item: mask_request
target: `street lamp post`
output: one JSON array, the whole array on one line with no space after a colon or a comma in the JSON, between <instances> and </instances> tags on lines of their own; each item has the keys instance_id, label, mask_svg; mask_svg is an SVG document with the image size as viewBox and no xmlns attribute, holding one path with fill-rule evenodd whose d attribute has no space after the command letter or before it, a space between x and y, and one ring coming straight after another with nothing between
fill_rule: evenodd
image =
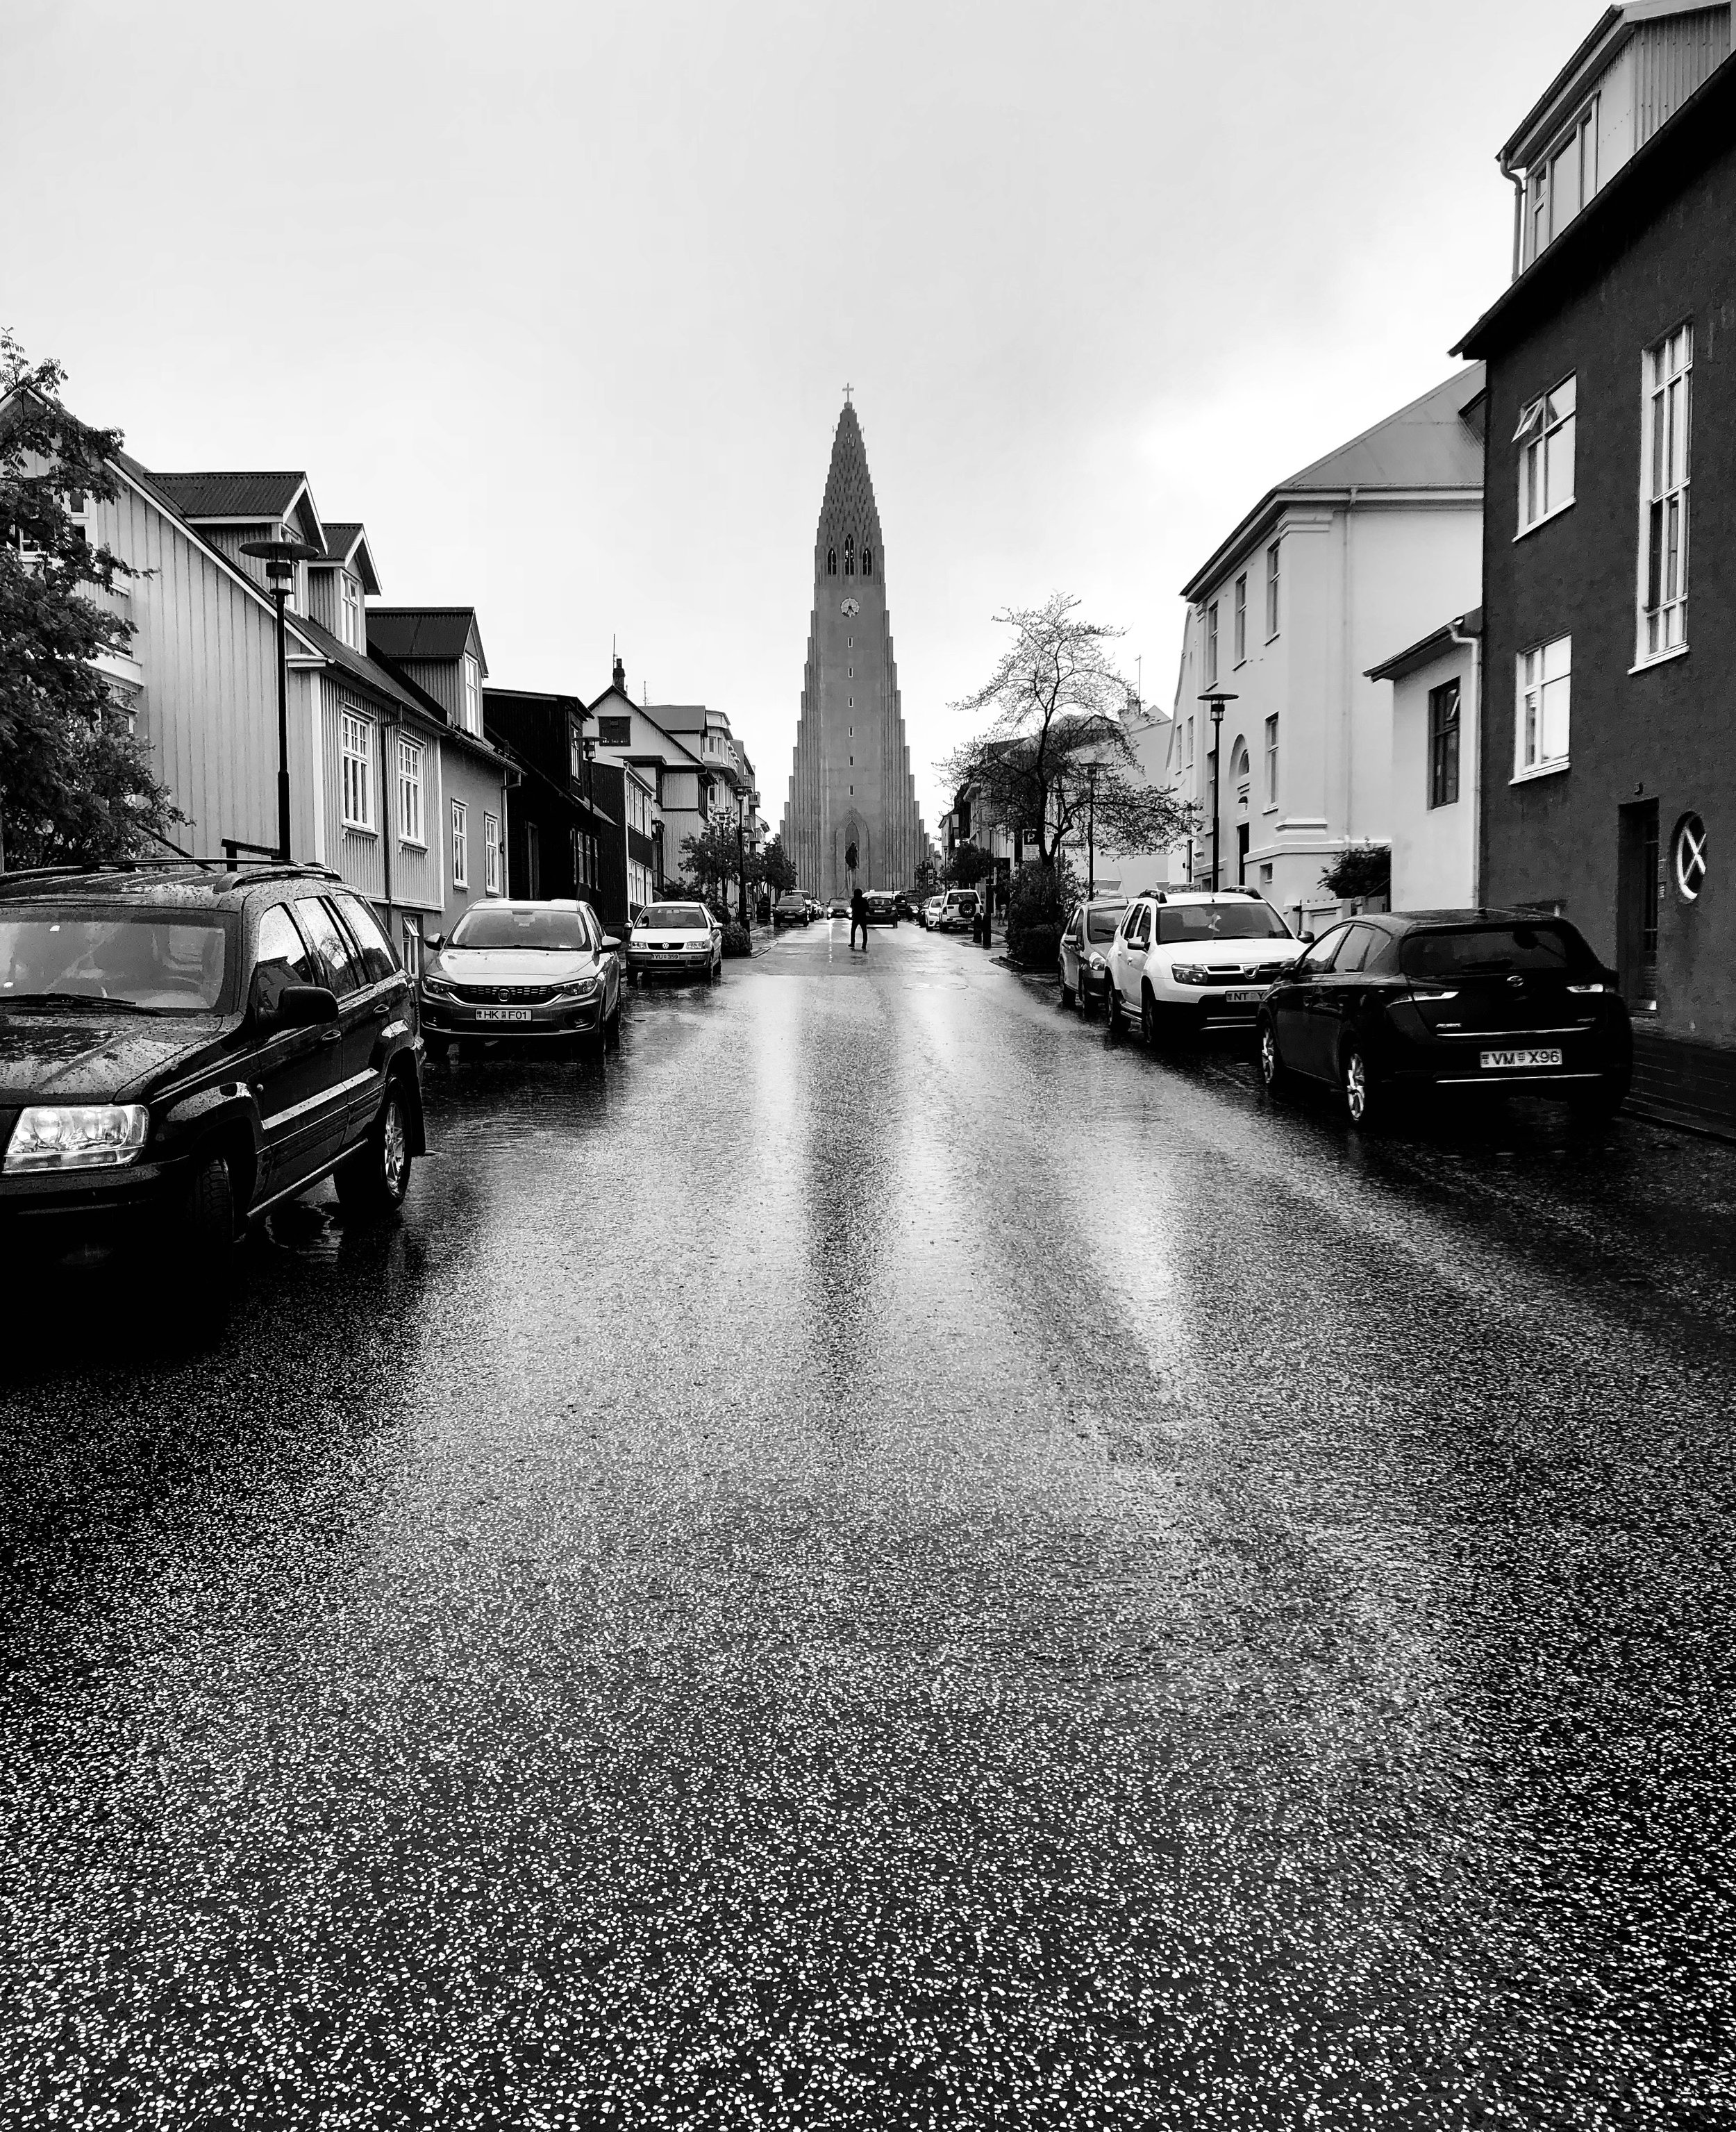
<instances>
[{"instance_id":1,"label":"street lamp post","mask_svg":"<svg viewBox=\"0 0 1736 2132\"><path fill-rule=\"evenodd\" d=\"M1085 770L1087 783L1088 804L1088 872L1087 900L1095 898L1095 790L1101 764L1095 760L1086 762Z\"/></svg>"},{"instance_id":2,"label":"street lamp post","mask_svg":"<svg viewBox=\"0 0 1736 2132\"><path fill-rule=\"evenodd\" d=\"M297 562L319 559L322 551L294 539L243 542L240 552L265 561L275 607L278 675L278 857L285 863L290 858L290 800L288 764L285 604Z\"/></svg>"},{"instance_id":3,"label":"street lamp post","mask_svg":"<svg viewBox=\"0 0 1736 2132\"><path fill-rule=\"evenodd\" d=\"M751 790L740 797L737 811L739 904L740 923L745 929L749 924L748 891L746 872L746 814L748 809L756 809L760 797L756 790Z\"/></svg>"},{"instance_id":4,"label":"street lamp post","mask_svg":"<svg viewBox=\"0 0 1736 2132\"><path fill-rule=\"evenodd\" d=\"M1225 703L1238 699L1235 692L1202 691L1198 699L1209 704L1213 728L1212 761L1211 884L1214 895L1219 887L1220 851L1220 736Z\"/></svg>"}]
</instances>

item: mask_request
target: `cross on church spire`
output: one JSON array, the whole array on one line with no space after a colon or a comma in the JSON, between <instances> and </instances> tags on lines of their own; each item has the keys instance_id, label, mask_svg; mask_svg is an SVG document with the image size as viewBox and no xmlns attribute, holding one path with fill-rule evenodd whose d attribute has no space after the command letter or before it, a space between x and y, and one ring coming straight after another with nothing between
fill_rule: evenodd
<instances>
[{"instance_id":1,"label":"cross on church spire","mask_svg":"<svg viewBox=\"0 0 1736 2132\"><path fill-rule=\"evenodd\" d=\"M847 382L843 389L846 396L846 406L850 404L853 391L853 386Z\"/></svg>"}]
</instances>

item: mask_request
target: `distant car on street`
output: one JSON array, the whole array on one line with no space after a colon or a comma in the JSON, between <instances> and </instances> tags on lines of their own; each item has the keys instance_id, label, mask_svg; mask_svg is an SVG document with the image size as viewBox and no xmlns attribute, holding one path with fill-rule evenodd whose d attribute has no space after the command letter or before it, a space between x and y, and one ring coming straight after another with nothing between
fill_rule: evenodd
<instances>
[{"instance_id":1,"label":"distant car on street","mask_svg":"<svg viewBox=\"0 0 1736 2132\"><path fill-rule=\"evenodd\" d=\"M919 901L918 892L914 891L898 891L894 896L894 903L898 915L902 920L914 920L918 917Z\"/></svg>"},{"instance_id":2,"label":"distant car on street","mask_svg":"<svg viewBox=\"0 0 1736 2132\"><path fill-rule=\"evenodd\" d=\"M229 1308L235 1244L245 1226L331 1174L347 1218L388 1212L404 1201L413 1158L424 1151L420 1064L407 976L371 906L323 866L213 862L7 873L0 888L0 1237L37 1256L90 1241L141 1246L175 1323L213 1332Z\"/></svg>"},{"instance_id":3,"label":"distant car on street","mask_svg":"<svg viewBox=\"0 0 1736 2132\"><path fill-rule=\"evenodd\" d=\"M1350 1124L1366 1127L1407 1089L1446 1097L1469 1091L1540 1089L1596 1116L1612 1113L1627 1096L1632 1073L1632 1027L1614 977L1569 922L1497 910L1367 914L1326 932L1262 1002L1257 1022L1261 1079L1273 1095L1297 1080L1333 1086Z\"/></svg>"},{"instance_id":4,"label":"distant car on street","mask_svg":"<svg viewBox=\"0 0 1736 2132\"><path fill-rule=\"evenodd\" d=\"M1073 908L1062 930L1059 951L1060 997L1062 1007L1077 1004L1081 1012L1089 1013L1094 1004L1107 996L1108 979L1107 954L1129 904L1125 897L1083 900Z\"/></svg>"},{"instance_id":5,"label":"distant car on street","mask_svg":"<svg viewBox=\"0 0 1736 2132\"><path fill-rule=\"evenodd\" d=\"M809 896L804 899L810 920L820 920L824 915L822 905L818 898Z\"/></svg>"},{"instance_id":6,"label":"distant car on street","mask_svg":"<svg viewBox=\"0 0 1736 2132\"><path fill-rule=\"evenodd\" d=\"M952 889L946 891L941 899L939 908L933 921L933 929L943 932L971 929L977 922L981 910L981 900L976 890Z\"/></svg>"},{"instance_id":7,"label":"distant car on street","mask_svg":"<svg viewBox=\"0 0 1736 2132\"><path fill-rule=\"evenodd\" d=\"M713 981L722 975L722 926L707 907L698 902L663 902L643 906L629 932L626 956L629 977L636 979L705 973Z\"/></svg>"},{"instance_id":8,"label":"distant car on street","mask_svg":"<svg viewBox=\"0 0 1736 2132\"><path fill-rule=\"evenodd\" d=\"M866 891L865 898L866 923L870 924L889 924L895 927L899 922L895 896L891 891L875 890Z\"/></svg>"},{"instance_id":9,"label":"distant car on street","mask_svg":"<svg viewBox=\"0 0 1736 2132\"><path fill-rule=\"evenodd\" d=\"M1124 915L1105 957L1110 1026L1118 1031L1135 1015L1148 1044L1192 1042L1209 1033L1251 1035L1259 1008L1269 987L1288 973L1305 948L1277 910L1252 891L1177 890L1155 891L1135 899Z\"/></svg>"},{"instance_id":10,"label":"distant car on street","mask_svg":"<svg viewBox=\"0 0 1736 2132\"><path fill-rule=\"evenodd\" d=\"M618 1034L621 982L618 939L605 934L594 911L584 902L570 900L484 900L472 905L424 963L420 989L422 1030L429 1051L438 1057L460 1039L583 1040L600 1049Z\"/></svg>"},{"instance_id":11,"label":"distant car on street","mask_svg":"<svg viewBox=\"0 0 1736 2132\"><path fill-rule=\"evenodd\" d=\"M773 909L774 929L789 924L808 925L811 917L808 898L797 891L789 891L779 896Z\"/></svg>"},{"instance_id":12,"label":"distant car on street","mask_svg":"<svg viewBox=\"0 0 1736 2132\"><path fill-rule=\"evenodd\" d=\"M936 894L927 900L920 908L918 913L918 921L923 929L934 929L938 925L939 915L944 902L944 894Z\"/></svg>"},{"instance_id":13,"label":"distant car on street","mask_svg":"<svg viewBox=\"0 0 1736 2132\"><path fill-rule=\"evenodd\" d=\"M827 904L825 915L828 920L847 919L851 914L850 899L841 896L832 897Z\"/></svg>"}]
</instances>

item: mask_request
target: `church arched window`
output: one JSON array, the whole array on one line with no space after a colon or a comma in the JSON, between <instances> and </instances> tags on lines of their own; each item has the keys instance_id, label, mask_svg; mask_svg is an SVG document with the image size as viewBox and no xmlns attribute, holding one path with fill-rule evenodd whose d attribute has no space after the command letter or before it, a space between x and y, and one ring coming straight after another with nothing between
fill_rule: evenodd
<instances>
[{"instance_id":1,"label":"church arched window","mask_svg":"<svg viewBox=\"0 0 1736 2132\"><path fill-rule=\"evenodd\" d=\"M855 575L855 560L853 535L846 535L844 545L844 574L846 577Z\"/></svg>"},{"instance_id":2,"label":"church arched window","mask_svg":"<svg viewBox=\"0 0 1736 2132\"><path fill-rule=\"evenodd\" d=\"M861 558L861 574L865 579L871 577L873 560L871 548L865 545Z\"/></svg>"},{"instance_id":3,"label":"church arched window","mask_svg":"<svg viewBox=\"0 0 1736 2132\"><path fill-rule=\"evenodd\" d=\"M834 546L827 550L826 569L827 576L836 576L837 569L837 550Z\"/></svg>"}]
</instances>

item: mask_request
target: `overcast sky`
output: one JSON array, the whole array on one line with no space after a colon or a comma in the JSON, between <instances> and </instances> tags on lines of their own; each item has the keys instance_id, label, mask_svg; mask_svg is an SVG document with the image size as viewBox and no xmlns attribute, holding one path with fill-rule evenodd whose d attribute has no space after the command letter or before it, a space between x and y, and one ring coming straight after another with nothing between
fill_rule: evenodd
<instances>
[{"instance_id":1,"label":"overcast sky","mask_svg":"<svg viewBox=\"0 0 1736 2132\"><path fill-rule=\"evenodd\" d=\"M1451 373L1446 351L1507 278L1512 206L1494 153L1599 15L1595 0L1249 0L1237 7L1083 0L578 5L259 7L0 2L0 322L70 367L71 403L158 468L304 468L324 515L366 520L389 599L476 604L495 682L597 694L618 636L634 694L724 708L750 747L774 821L786 792L812 596L812 545L842 387L854 383L884 526L886 574L913 766L931 828L939 793L933 764L965 731L946 706L988 674L1000 646L992 612L1066 587L1127 632L1149 698L1172 701L1185 575L1267 487Z\"/></svg>"}]
</instances>

